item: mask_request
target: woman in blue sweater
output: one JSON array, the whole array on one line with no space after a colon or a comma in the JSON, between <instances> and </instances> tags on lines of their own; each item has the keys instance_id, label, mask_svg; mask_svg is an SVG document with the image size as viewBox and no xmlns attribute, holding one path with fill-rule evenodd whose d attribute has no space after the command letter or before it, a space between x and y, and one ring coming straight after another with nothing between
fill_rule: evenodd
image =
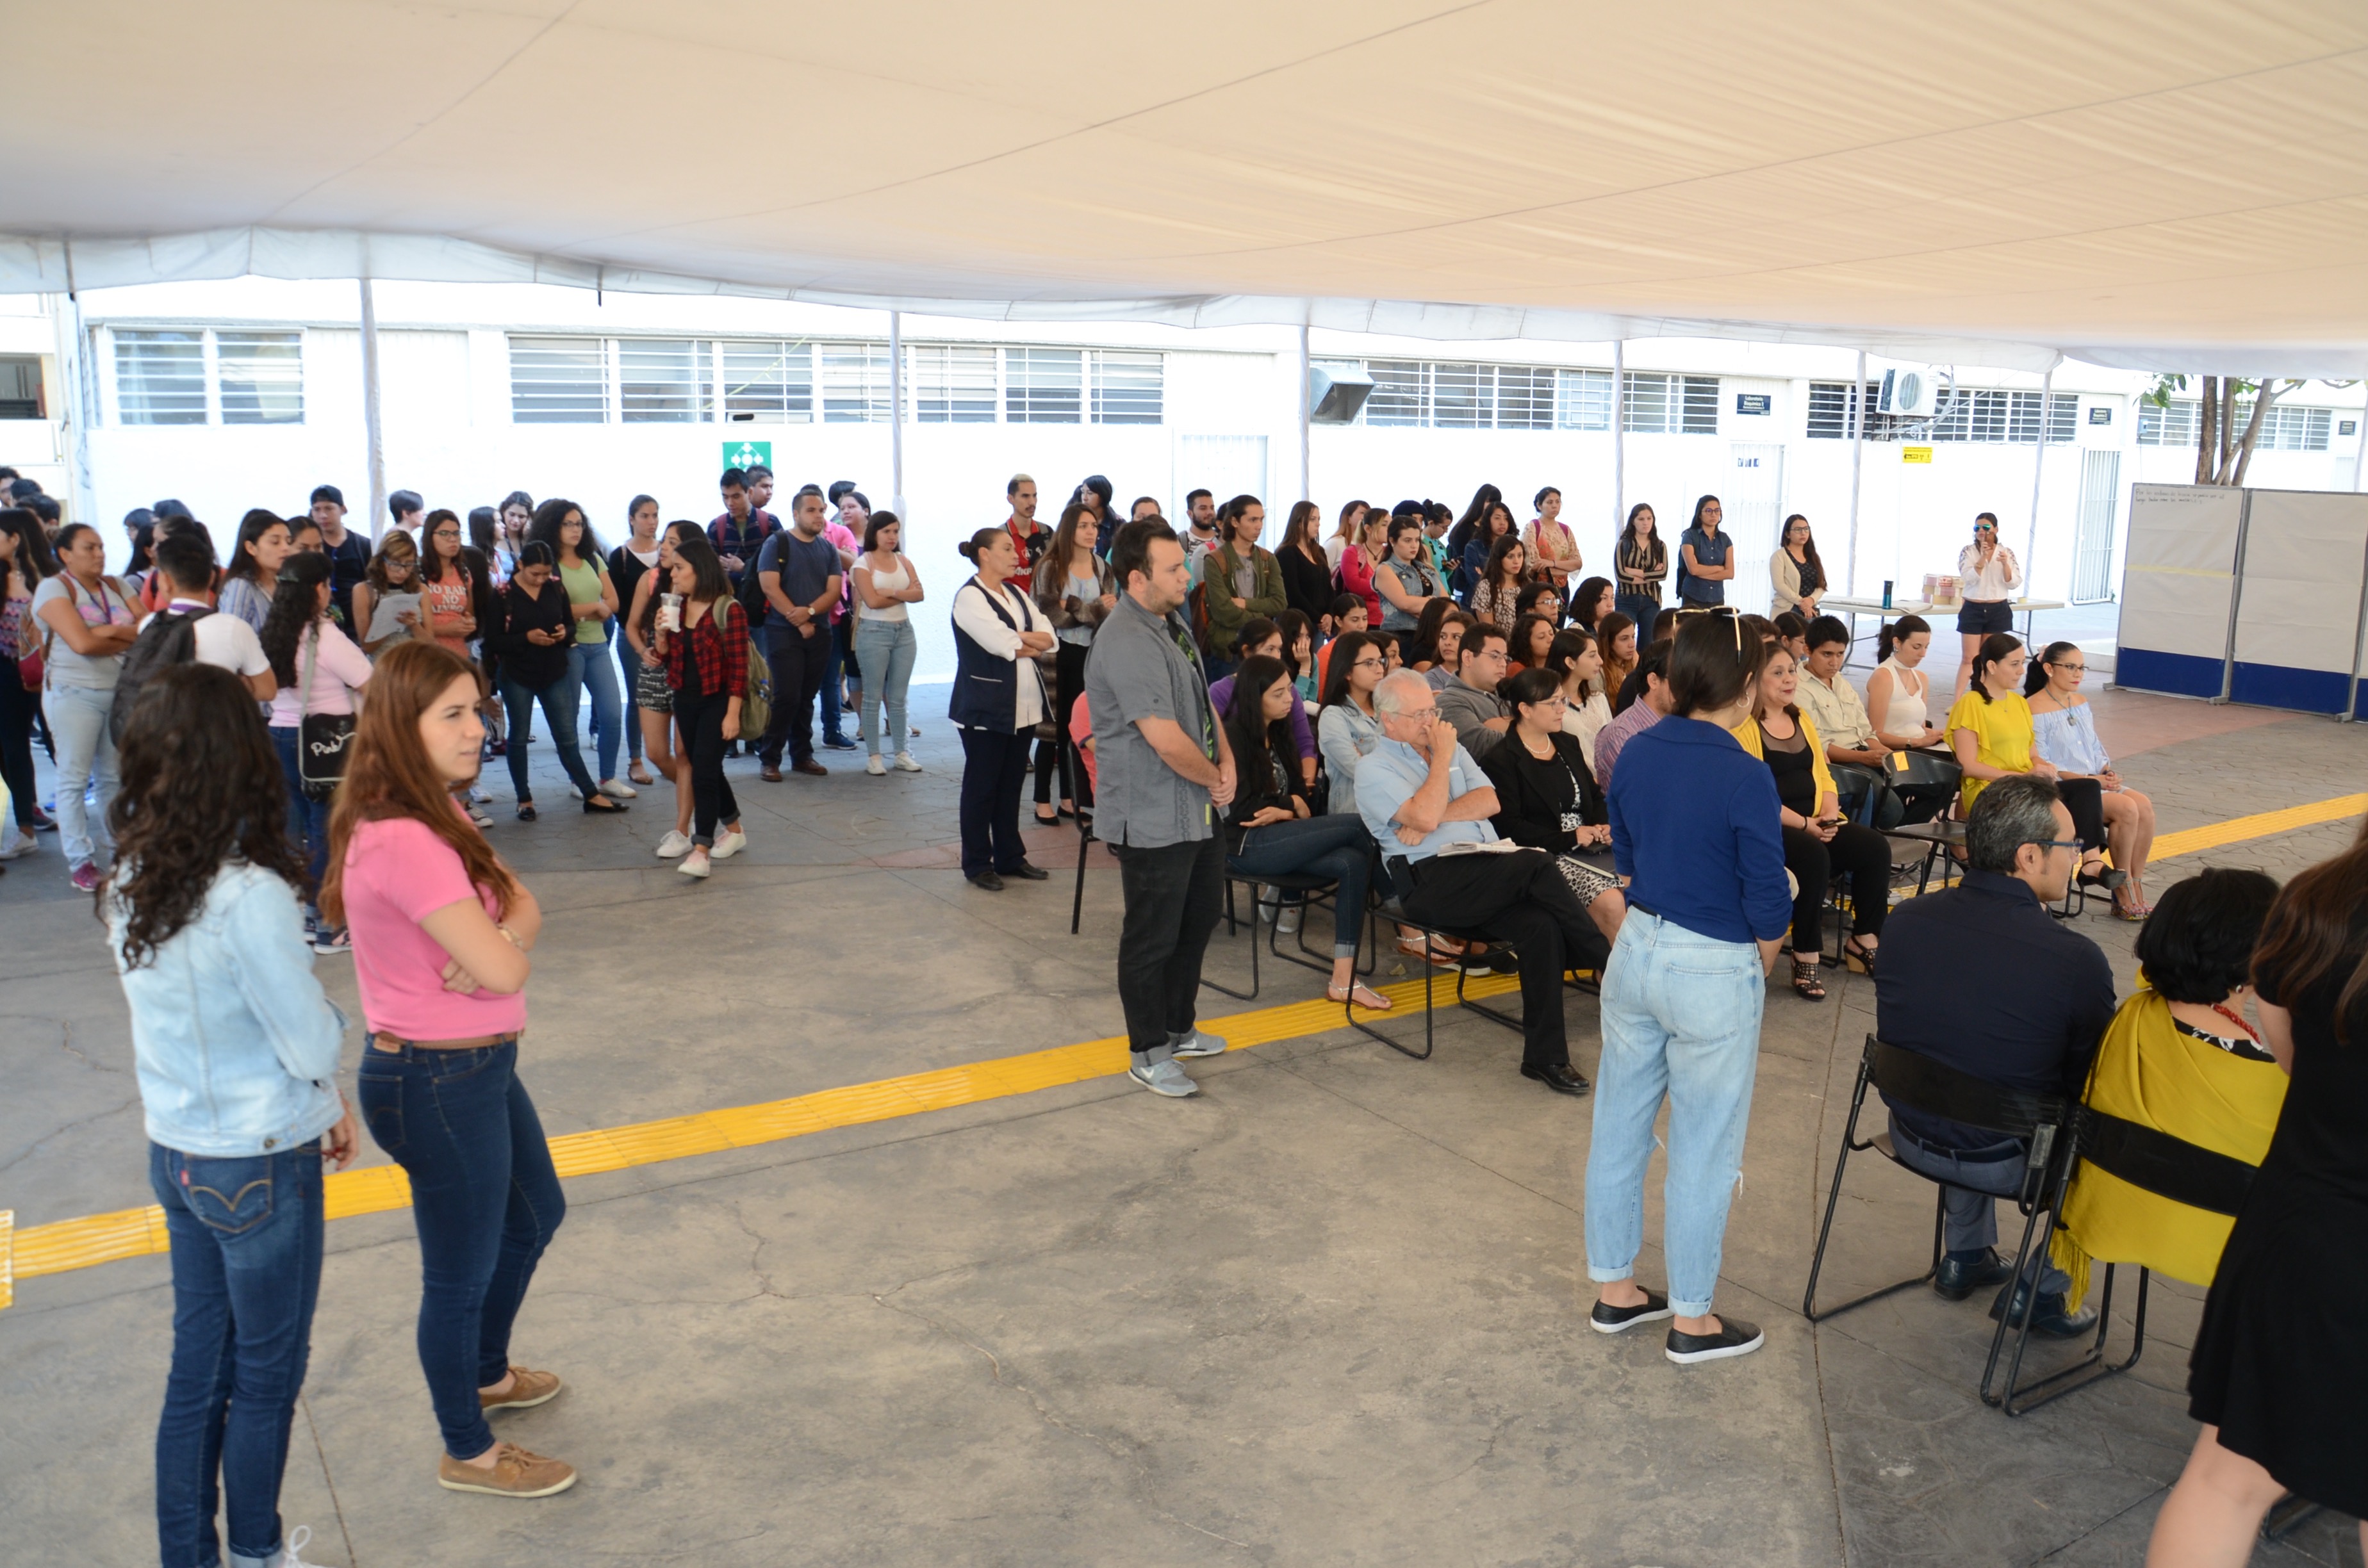
<instances>
[{"instance_id":1,"label":"woman in blue sweater","mask_svg":"<svg viewBox=\"0 0 2368 1568\"><path fill-rule=\"evenodd\" d=\"M1711 1315L1726 1218L1740 1164L1754 1080L1766 978L1792 915L1772 776L1727 733L1748 712L1766 655L1764 645L1729 611L1690 617L1669 655L1670 715L1627 743L1607 796L1616 867L1628 879L1628 912L1604 974L1600 1001L1601 1041L1584 1221L1589 1277L1602 1287L1590 1325L1606 1334L1671 1317L1665 1354L1680 1365L1750 1353L1765 1340L1757 1325ZM1671 1106L1664 1216L1668 1295L1640 1290L1632 1277L1643 1239L1643 1189L1656 1119L1665 1096Z\"/></svg>"}]
</instances>

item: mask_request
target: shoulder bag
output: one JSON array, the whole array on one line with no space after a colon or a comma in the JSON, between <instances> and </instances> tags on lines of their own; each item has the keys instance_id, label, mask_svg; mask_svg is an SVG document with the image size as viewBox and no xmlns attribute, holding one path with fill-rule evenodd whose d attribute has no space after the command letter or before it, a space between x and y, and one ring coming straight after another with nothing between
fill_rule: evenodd
<instances>
[{"instance_id":1,"label":"shoulder bag","mask_svg":"<svg viewBox=\"0 0 2368 1568\"><path fill-rule=\"evenodd\" d=\"M305 797L317 801L331 799L344 777L357 725L356 714L311 714L308 710L322 628L316 620L300 674L300 717L298 739L299 777Z\"/></svg>"}]
</instances>

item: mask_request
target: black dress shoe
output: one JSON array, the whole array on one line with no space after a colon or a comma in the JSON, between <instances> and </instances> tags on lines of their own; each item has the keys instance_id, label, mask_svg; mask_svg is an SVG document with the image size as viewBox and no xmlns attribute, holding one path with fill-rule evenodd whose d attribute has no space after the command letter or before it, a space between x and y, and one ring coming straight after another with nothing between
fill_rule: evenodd
<instances>
[{"instance_id":1,"label":"black dress shoe","mask_svg":"<svg viewBox=\"0 0 2368 1568\"><path fill-rule=\"evenodd\" d=\"M2095 1309L2085 1307L2078 1312L2067 1312L2063 1294L2052 1292L2039 1295L2030 1326L2032 1335L2059 1339L2077 1338L2094 1330L2099 1318ZM2026 1282L2009 1292L2002 1290L1994 1301L1988 1314L1995 1322L2005 1316L2010 1328L2019 1328L2029 1286Z\"/></svg>"},{"instance_id":2,"label":"black dress shoe","mask_svg":"<svg viewBox=\"0 0 2368 1568\"><path fill-rule=\"evenodd\" d=\"M1002 869L1000 875L1035 881L1049 881L1050 872L1024 859L1012 868Z\"/></svg>"},{"instance_id":3,"label":"black dress shoe","mask_svg":"<svg viewBox=\"0 0 2368 1568\"><path fill-rule=\"evenodd\" d=\"M1568 1065L1539 1067L1525 1063L1520 1068L1521 1076L1542 1083L1555 1092L1577 1096L1591 1093L1590 1082Z\"/></svg>"},{"instance_id":4,"label":"black dress shoe","mask_svg":"<svg viewBox=\"0 0 2368 1568\"><path fill-rule=\"evenodd\" d=\"M1006 885L1001 876L991 869L967 879L973 885L985 891L996 892L1003 891Z\"/></svg>"},{"instance_id":5,"label":"black dress shoe","mask_svg":"<svg viewBox=\"0 0 2368 1568\"><path fill-rule=\"evenodd\" d=\"M1944 1257L1934 1278L1933 1289L1944 1301L1963 1301L1978 1289L2002 1284L2010 1278L2012 1270L1993 1247L1962 1257L1952 1254Z\"/></svg>"}]
</instances>

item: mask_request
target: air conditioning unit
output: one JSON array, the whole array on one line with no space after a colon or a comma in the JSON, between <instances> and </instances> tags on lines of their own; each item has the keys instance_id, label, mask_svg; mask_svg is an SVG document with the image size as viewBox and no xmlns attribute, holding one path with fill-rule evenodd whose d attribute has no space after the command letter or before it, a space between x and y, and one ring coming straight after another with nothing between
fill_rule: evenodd
<instances>
[{"instance_id":1,"label":"air conditioning unit","mask_svg":"<svg viewBox=\"0 0 2368 1568\"><path fill-rule=\"evenodd\" d=\"M1940 379L1930 370L1896 369L1884 370L1877 407L1882 414L1906 418L1928 418L1935 415Z\"/></svg>"},{"instance_id":2,"label":"air conditioning unit","mask_svg":"<svg viewBox=\"0 0 2368 1568\"><path fill-rule=\"evenodd\" d=\"M1310 420L1311 424L1346 425L1353 423L1375 387L1372 378L1361 371L1350 369L1316 366L1309 369L1310 395Z\"/></svg>"}]
</instances>

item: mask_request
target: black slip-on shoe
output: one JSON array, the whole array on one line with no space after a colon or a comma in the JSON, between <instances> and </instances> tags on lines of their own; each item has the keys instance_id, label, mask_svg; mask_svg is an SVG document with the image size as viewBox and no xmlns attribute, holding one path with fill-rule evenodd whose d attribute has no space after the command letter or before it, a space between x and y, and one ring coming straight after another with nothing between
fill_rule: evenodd
<instances>
[{"instance_id":1,"label":"black slip-on shoe","mask_svg":"<svg viewBox=\"0 0 2368 1568\"><path fill-rule=\"evenodd\" d=\"M1963 1301L1978 1289L2003 1284L2013 1271L1992 1247L1961 1259L1954 1255L1945 1256L1934 1278L1933 1289L1944 1301Z\"/></svg>"},{"instance_id":2,"label":"black slip-on shoe","mask_svg":"<svg viewBox=\"0 0 2368 1568\"><path fill-rule=\"evenodd\" d=\"M1613 1307L1600 1300L1594 1304L1589 1319L1589 1326L1598 1332L1608 1335L1619 1334L1640 1324L1671 1318L1675 1313L1664 1294L1647 1290L1645 1304L1629 1307Z\"/></svg>"},{"instance_id":3,"label":"black slip-on shoe","mask_svg":"<svg viewBox=\"0 0 2368 1568\"><path fill-rule=\"evenodd\" d=\"M1557 1093L1573 1096L1585 1096L1592 1092L1589 1081L1568 1065L1539 1067L1525 1063L1520 1066L1521 1076L1542 1083Z\"/></svg>"},{"instance_id":4,"label":"black slip-on shoe","mask_svg":"<svg viewBox=\"0 0 2368 1568\"><path fill-rule=\"evenodd\" d=\"M1759 1349L1764 1343L1764 1333L1756 1325L1722 1315L1720 1331L1711 1335L1688 1335L1673 1327L1668 1333L1665 1353L1669 1361L1682 1365L1747 1355Z\"/></svg>"},{"instance_id":5,"label":"black slip-on shoe","mask_svg":"<svg viewBox=\"0 0 2368 1568\"><path fill-rule=\"evenodd\" d=\"M996 892L1003 891L1006 885L1000 875L991 869L967 879L973 885L985 891Z\"/></svg>"},{"instance_id":6,"label":"black slip-on shoe","mask_svg":"<svg viewBox=\"0 0 2368 1568\"><path fill-rule=\"evenodd\" d=\"M2059 1292L2041 1293L2030 1325L2032 1334L2051 1338L2077 1338L2094 1330L2099 1319L2094 1308L2085 1307L2077 1312L2066 1312L2065 1297ZM1998 1294L1987 1313L1994 1322L2008 1314L2009 1327L2019 1329L2028 1286Z\"/></svg>"}]
</instances>

